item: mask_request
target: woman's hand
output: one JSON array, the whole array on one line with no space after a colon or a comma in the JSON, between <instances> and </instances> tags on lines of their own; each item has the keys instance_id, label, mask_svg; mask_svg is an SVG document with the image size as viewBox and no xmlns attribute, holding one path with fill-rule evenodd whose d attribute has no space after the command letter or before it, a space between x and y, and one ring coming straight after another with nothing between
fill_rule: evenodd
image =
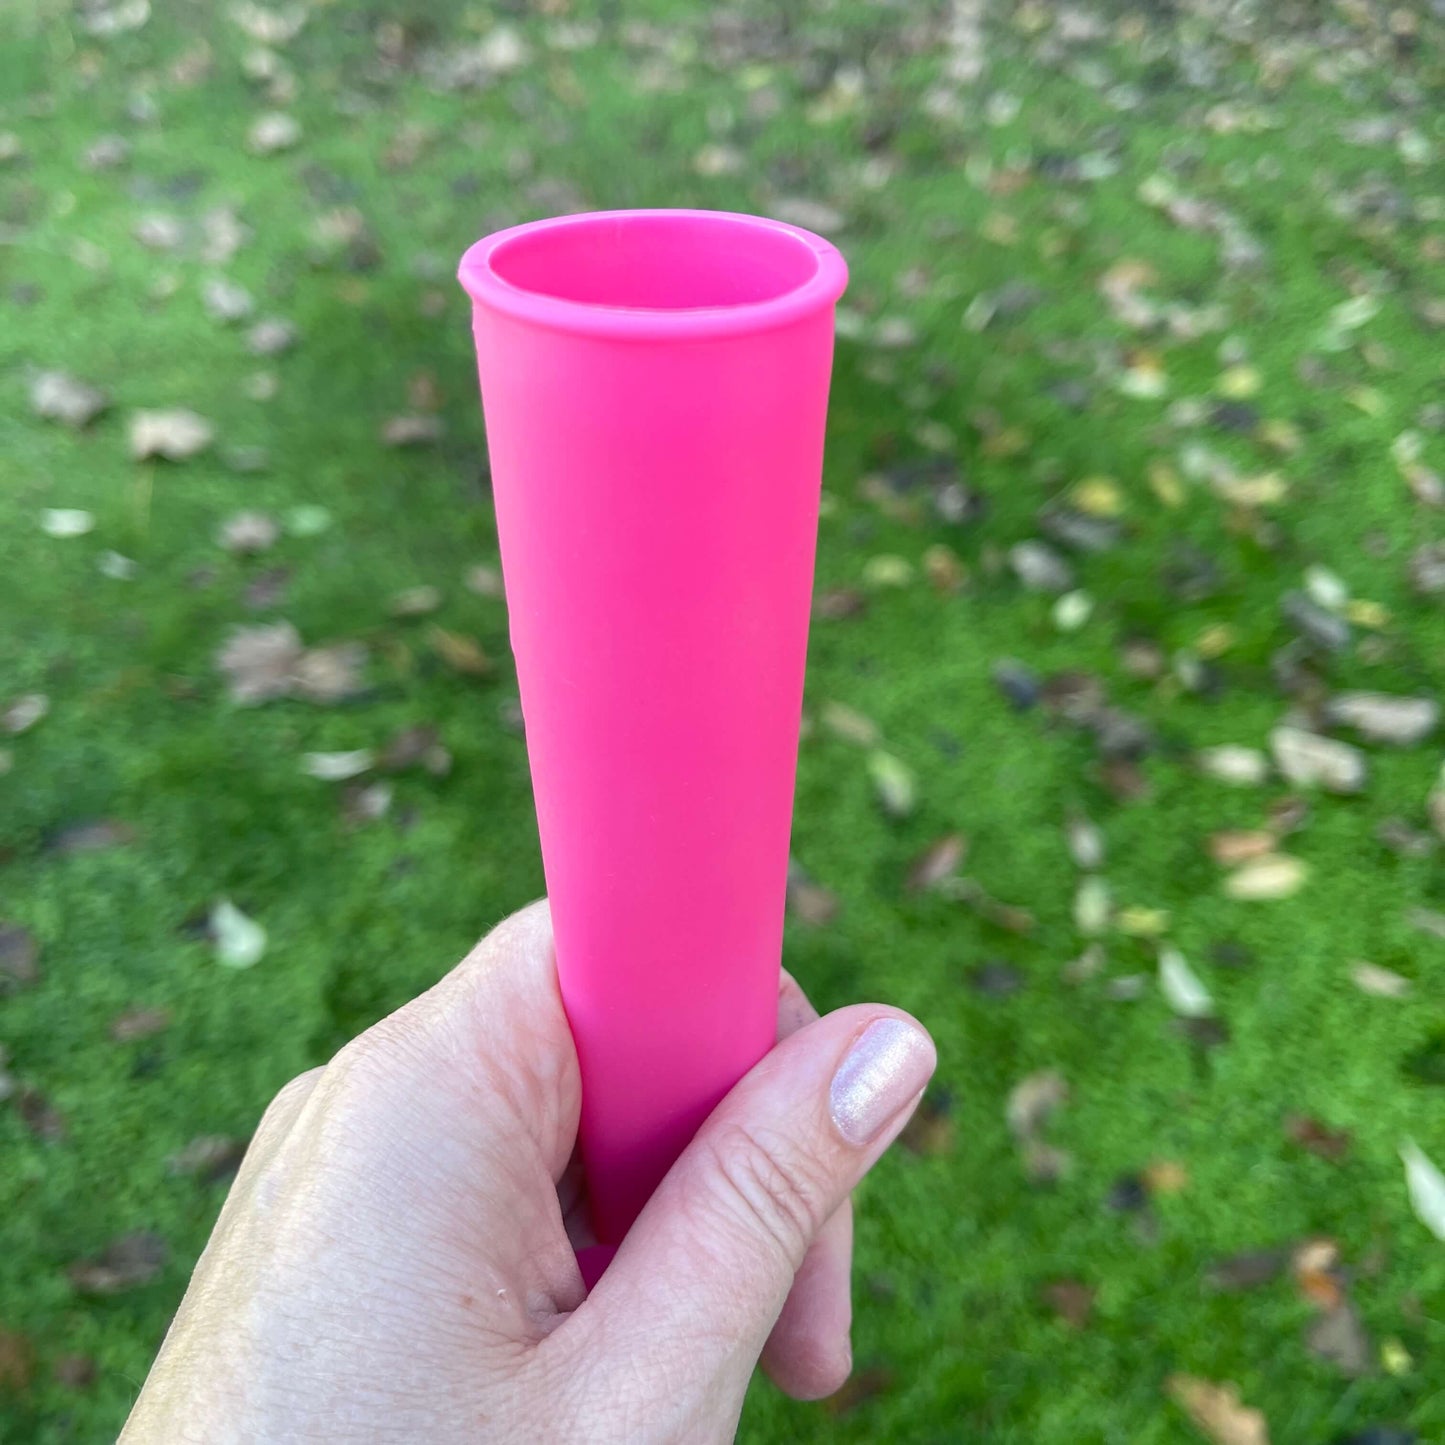
<instances>
[{"instance_id":1,"label":"woman's hand","mask_svg":"<svg viewBox=\"0 0 1445 1445\"><path fill-rule=\"evenodd\" d=\"M590 1296L584 1289L573 1250L585 1242L582 1180L574 1156L580 1097L577 1061L558 990L548 907L540 902L505 921L437 986L354 1040L328 1064L287 1084L267 1111L124 1434L123 1445L319 1442L716 1441L731 1439L758 1358L781 1387L802 1399L829 1394L850 1370L851 1190L901 1129L935 1067L931 1040L907 1015L874 1004L848 1007L819 1020L793 980L783 977L777 1046L721 1103L661 1185Z\"/></svg>"}]
</instances>

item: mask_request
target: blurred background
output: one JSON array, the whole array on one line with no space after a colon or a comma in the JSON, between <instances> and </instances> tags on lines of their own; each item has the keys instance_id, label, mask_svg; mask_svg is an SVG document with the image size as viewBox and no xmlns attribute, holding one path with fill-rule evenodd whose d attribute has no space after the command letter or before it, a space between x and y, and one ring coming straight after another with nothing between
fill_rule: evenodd
<instances>
[{"instance_id":1,"label":"blurred background","mask_svg":"<svg viewBox=\"0 0 1445 1445\"><path fill-rule=\"evenodd\" d=\"M887 998L932 1026L943 1062L917 1122L860 1194L855 1379L831 1402L797 1406L759 1382L742 1423L745 1440L1402 1444L1445 1440L1445 806L1436 702L1445 668L1445 125L1441 1L1046 3L639 3L9 1L0 69L0 1438L18 1444L111 1440L144 1374L263 1107L277 1087L439 976L493 923L542 889L458 255L486 230L587 207L678 205L759 211L823 231L844 249L854 277L840 316L785 958L821 1006Z\"/></svg>"}]
</instances>

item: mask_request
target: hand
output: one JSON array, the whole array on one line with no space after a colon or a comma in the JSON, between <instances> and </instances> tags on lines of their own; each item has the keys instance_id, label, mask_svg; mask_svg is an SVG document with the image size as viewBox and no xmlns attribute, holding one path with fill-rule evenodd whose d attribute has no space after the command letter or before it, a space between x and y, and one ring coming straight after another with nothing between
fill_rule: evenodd
<instances>
[{"instance_id":1,"label":"hand","mask_svg":"<svg viewBox=\"0 0 1445 1445\"><path fill-rule=\"evenodd\" d=\"M580 1101L579 1069L558 990L549 912L542 902L506 920L446 979L282 1090L265 1114L175 1320L122 1436L123 1445L528 1441L705 1442L730 1440L758 1357L784 1390L806 1399L836 1390L850 1369L851 1190L904 1125L935 1066L931 1040L907 1015L875 1005L850 1006L819 1020L794 982L783 977L778 1045L721 1103L661 1185L589 1296L577 1268L584 1182L573 1157Z\"/></svg>"}]
</instances>

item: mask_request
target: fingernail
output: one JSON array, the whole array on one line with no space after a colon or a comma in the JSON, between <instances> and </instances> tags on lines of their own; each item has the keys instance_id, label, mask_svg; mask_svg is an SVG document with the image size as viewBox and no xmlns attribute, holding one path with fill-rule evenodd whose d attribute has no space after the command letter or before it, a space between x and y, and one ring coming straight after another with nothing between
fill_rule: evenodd
<instances>
[{"instance_id":1,"label":"fingernail","mask_svg":"<svg viewBox=\"0 0 1445 1445\"><path fill-rule=\"evenodd\" d=\"M873 1141L924 1088L932 1074L936 1062L933 1046L927 1036L911 1023L895 1018L882 1018L871 1023L858 1038L832 1079L829 1098L831 1115L838 1130L849 1143L860 1147Z\"/></svg>"}]
</instances>

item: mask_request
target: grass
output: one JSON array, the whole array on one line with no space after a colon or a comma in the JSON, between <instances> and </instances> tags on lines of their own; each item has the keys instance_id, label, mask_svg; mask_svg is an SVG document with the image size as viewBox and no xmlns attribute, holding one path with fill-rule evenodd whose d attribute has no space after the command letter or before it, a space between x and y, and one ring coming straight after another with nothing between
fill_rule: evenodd
<instances>
[{"instance_id":1,"label":"grass","mask_svg":"<svg viewBox=\"0 0 1445 1445\"><path fill-rule=\"evenodd\" d=\"M1422 822L1439 746L1376 753L1361 797L1318 799L1288 846L1312 871L1298 896L1254 905L1224 899L1204 838L1258 825L1286 787L1231 791L1189 765L1198 746L1262 742L1287 708L1268 663L1291 636L1279 604L1311 565L1328 567L1387 618L1314 666L1326 686L1439 692L1445 609L1410 590L1405 559L1443 529L1407 492L1389 448L1441 394L1440 345L1418 308L1445 293L1435 111L1445 51L1428 16L1413 47L1385 36L1382 9L1290 10L1251 31L1106 8L1103 33L1050 53L1051 15L1029 5L986 26L986 68L950 118L921 105L948 60L928 6L739 10L751 35L777 29L777 54L732 55L696 9L654 4L646 36L601 12L595 44L549 48L560 18L465 7L316 5L280 62L297 76L298 147L261 158L245 142L265 101L240 66L252 43L220 9L160 5L145 27L104 40L62 5L25 8L0 61L0 121L22 152L0 170L0 698L45 692L51 714L14 740L0 788L0 915L39 939L43 979L0 1000L9 1071L65 1115L64 1140L37 1138L15 1106L0 1108L0 1327L31 1342L34 1361L0 1371L0 1437L27 1445L113 1438L225 1193L165 1167L197 1135L246 1136L276 1088L441 974L492 923L542 890L524 747L506 721L514 693L503 604L462 587L467 568L497 558L465 309L449 274L463 247L488 227L567 206L695 205L766 211L799 194L838 206L857 316L906 318L918 339L897 351L846 337L838 346L818 586L868 592L862 615L814 623L807 705L838 699L868 715L920 785L909 817L883 816L859 750L815 725L800 756L794 854L842 904L827 927L791 922L784 954L821 1006L882 997L918 1012L940 1041L939 1126L922 1152L897 1151L861 1191L856 1352L866 1386L832 1407L794 1405L759 1383L742 1424L746 1440L1175 1442L1191 1429L1162 1386L1174 1371L1236 1384L1284 1444L1330 1441L1387 1421L1445 1439L1445 1250L1410 1213L1396 1150L1407 1135L1445 1162L1443 944L1408 923L1411 908L1445 908L1439 857L1396 857L1373 834L1390 814ZM1111 930L1104 977L1070 987L1061 970L1081 952L1061 823L1077 809L1102 826L1117 904L1168 910L1167 933L1214 993L1228 1042L1207 1048L1183 1033L1155 988L1121 1003L1106 980L1154 971L1155 943ZM371 691L344 706L233 707L211 659L234 625L279 617L310 642L365 640ZM1104 475L1116 484L1127 540L1074 563L1096 609L1081 631L1062 633L1001 559L1079 479ZM1287 1276L1241 1294L1207 1289L1209 1268L1236 1250L1330 1237L1372 1344L1368 1372L1351 1380L1306 1347L1314 1309ZM1084 670L1157 732L1139 800L1106 786L1086 735L1006 705L990 675L1009 656L1044 674ZM413 724L434 725L455 759L450 775L400 774L387 818L350 828L333 787L300 776L299 753L371 747ZM1294 424L1299 449L1280 456L1249 432L1170 424L1169 402L1218 388L1226 336L1259 372L1258 417ZM1157 297L1225 308L1225 329L1191 340L1135 336L1112 317L1097 282L1124 258L1148 263ZM941 449L988 503L966 526L878 507L860 480ZM1074 1166L1053 1188L1029 1183L1003 1117L1010 1088L1046 1067L1063 1072L1072 1094L1047 1131ZM1024 937L943 896L904 892L909 860L954 828L970 837L969 877L1037 920ZM1168 506L1148 481L1194 442L1288 485L1278 506L1241 509L1187 476ZM201 308L202 279L227 274L300 329L293 353L259 361ZM439 92L414 63L502 25L527 39L533 59L479 91ZM141 1227L169 1241L171 1261L153 1281L107 1299L77 1295L65 1267ZM218 447L178 466L128 458L126 412L188 405L215 423ZM160 210L192 227L228 205L255 233L223 267L137 244L136 218ZM1225 268L1217 235L1176 225L1140 192L1157 173L1227 208L1261 245L1257 266ZM79 434L27 414L28 368L63 367L112 392L115 407ZM1215 695L1127 674L1120 644L1142 635L1173 657L1228 629ZM331 526L242 559L214 541L232 512L324 506ZM224 895L266 924L271 947L249 972L222 969L193 921ZM434 376L447 435L435 448L387 450L376 439L421 370ZM864 583L870 558L922 556L949 545L970 574L958 593ZM318 253L316 217L341 205L361 212L378 254L366 270ZM959 323L971 297L1021 279L1039 289L1034 308L978 332ZM500 664L487 681L448 669L426 639L430 621L476 640ZM1117 1182L1166 1160L1188 1176L1132 1214L1105 1205ZM1218 565L1215 594L1183 602L1160 582L1185 543ZM1320 350L1330 310L1362 288L1380 294L1380 312L1334 353ZM1127 347L1158 351L1169 395L1128 397L1114 383ZM1338 1163L1300 1148L1282 1126L1287 1114L1311 1115L1353 1137ZM59 830L94 817L122 820L135 840L89 853L55 846ZM1424 144L1346 145L1340 126L1379 113L1418 129ZM141 1042L112 1042L109 1021L137 1004L170 1009L171 1027ZM1408 1000L1366 998L1348 979L1357 958L1409 976ZM1089 1319L1070 1327L1042 1296L1060 1279L1095 1291ZM445 593L434 620L395 621L388 600L418 583ZM92 173L77 157L111 130L132 143L126 166ZM1006 959L1025 986L1002 999L970 987L971 969ZM90 510L93 533L58 541L37 525L51 506ZM1339 201L1373 178L1396 218L1340 215ZM738 148L738 173L703 177L691 160L710 139ZM283 601L258 613L245 589L272 566L290 571ZM1202 122L1222 102L1263 111L1267 129ZM92 1385L64 1384L55 1362L79 1354L96 1362ZM229 470L227 447L268 448L266 471ZM102 548L135 559L133 581L98 574ZM243 383L258 368L276 372L275 399L251 400ZM416 158L384 159L406 126L422 127ZM1059 176L1059 160L1100 157L1093 180ZM1216 67L1198 89L1184 82L1193 51ZM1445 440L1424 430L1425 463L1445 469ZM1249 951L1244 969L1211 962L1226 941ZM1068 379L1090 387L1078 409L1056 399Z\"/></svg>"}]
</instances>

